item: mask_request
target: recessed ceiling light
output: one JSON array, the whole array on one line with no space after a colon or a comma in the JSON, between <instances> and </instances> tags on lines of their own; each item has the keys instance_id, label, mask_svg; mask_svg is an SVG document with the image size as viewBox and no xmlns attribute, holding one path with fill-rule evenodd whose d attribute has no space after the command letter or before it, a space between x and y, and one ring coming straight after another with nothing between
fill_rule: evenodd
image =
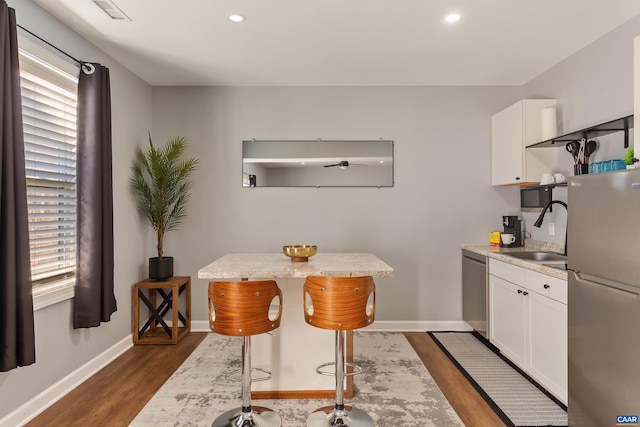
<instances>
[{"instance_id":1,"label":"recessed ceiling light","mask_svg":"<svg viewBox=\"0 0 640 427\"><path fill-rule=\"evenodd\" d=\"M461 17L462 16L458 13L456 11L445 16L445 22L450 23L454 23L459 21Z\"/></svg>"},{"instance_id":2,"label":"recessed ceiling light","mask_svg":"<svg viewBox=\"0 0 640 427\"><path fill-rule=\"evenodd\" d=\"M228 16L228 19L232 21L233 22L242 22L246 20L245 16L238 14L232 14Z\"/></svg>"}]
</instances>

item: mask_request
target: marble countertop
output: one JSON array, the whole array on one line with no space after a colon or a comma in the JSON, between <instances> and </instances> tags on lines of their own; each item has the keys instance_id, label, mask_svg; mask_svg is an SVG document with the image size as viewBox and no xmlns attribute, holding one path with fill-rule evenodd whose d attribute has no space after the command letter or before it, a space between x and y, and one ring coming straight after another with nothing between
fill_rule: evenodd
<instances>
[{"instance_id":1,"label":"marble countertop","mask_svg":"<svg viewBox=\"0 0 640 427\"><path fill-rule=\"evenodd\" d=\"M556 244L538 241L526 242L524 247L514 248L507 248L493 247L487 244L483 245L465 244L462 248L485 256L535 271L554 277L565 280L568 278L567 271L556 268L543 265L543 262L537 262L508 256L510 252L538 251L540 250L556 252L562 252L562 247Z\"/></svg>"},{"instance_id":2,"label":"marble countertop","mask_svg":"<svg viewBox=\"0 0 640 427\"><path fill-rule=\"evenodd\" d=\"M305 278L310 275L329 276L359 276L392 277L394 269L372 254L366 253L319 253L309 258L309 262L292 262L290 258L281 253L234 253L225 255L198 271L198 279L237 279L241 278L256 279L289 278Z\"/></svg>"}]
</instances>

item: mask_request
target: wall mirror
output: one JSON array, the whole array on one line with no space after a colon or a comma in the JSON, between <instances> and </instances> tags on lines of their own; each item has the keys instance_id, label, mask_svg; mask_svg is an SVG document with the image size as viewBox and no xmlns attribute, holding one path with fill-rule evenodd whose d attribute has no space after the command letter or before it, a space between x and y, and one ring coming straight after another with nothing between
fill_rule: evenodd
<instances>
[{"instance_id":1,"label":"wall mirror","mask_svg":"<svg viewBox=\"0 0 640 427\"><path fill-rule=\"evenodd\" d=\"M316 140L312 141L294 140L248 140L243 142L243 186L248 187L393 187L393 141L387 140Z\"/></svg>"}]
</instances>

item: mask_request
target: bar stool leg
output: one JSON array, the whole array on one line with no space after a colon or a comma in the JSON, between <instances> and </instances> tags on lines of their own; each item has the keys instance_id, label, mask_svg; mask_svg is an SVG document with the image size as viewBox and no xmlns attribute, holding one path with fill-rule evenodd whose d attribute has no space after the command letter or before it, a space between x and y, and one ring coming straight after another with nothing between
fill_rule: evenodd
<instances>
[{"instance_id":1,"label":"bar stool leg","mask_svg":"<svg viewBox=\"0 0 640 427\"><path fill-rule=\"evenodd\" d=\"M250 336L245 336L243 340L242 349L242 384L241 388L242 400L242 407L232 409L224 413L214 420L212 427L281 427L281 421L279 414L269 409L261 407L252 407L251 398L251 384L252 380L251 355L251 345Z\"/></svg>"},{"instance_id":2,"label":"bar stool leg","mask_svg":"<svg viewBox=\"0 0 640 427\"><path fill-rule=\"evenodd\" d=\"M335 330L335 359L336 399L334 408L328 407L320 409L310 415L307 420L307 427L375 427L372 418L365 412L356 408L344 406L344 381L345 377L344 348L344 331L340 330Z\"/></svg>"}]
</instances>

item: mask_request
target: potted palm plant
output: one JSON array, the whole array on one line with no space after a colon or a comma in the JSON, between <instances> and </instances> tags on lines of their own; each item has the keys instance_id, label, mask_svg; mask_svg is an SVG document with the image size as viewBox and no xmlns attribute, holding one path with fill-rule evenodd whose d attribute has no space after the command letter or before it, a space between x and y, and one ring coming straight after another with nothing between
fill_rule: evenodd
<instances>
[{"instance_id":1,"label":"potted palm plant","mask_svg":"<svg viewBox=\"0 0 640 427\"><path fill-rule=\"evenodd\" d=\"M198 159L182 159L188 141L183 137L171 138L163 148L155 147L149 133L149 145L145 152L138 146L131 166L133 174L130 180L130 186L137 198L137 210L152 227L156 231L157 241L157 257L149 258L149 278L159 280L166 279L173 276L173 257L165 257L163 251L163 244L165 233L175 229L179 226L186 215L186 205L190 195L191 182L190 175L197 168Z\"/></svg>"}]
</instances>

